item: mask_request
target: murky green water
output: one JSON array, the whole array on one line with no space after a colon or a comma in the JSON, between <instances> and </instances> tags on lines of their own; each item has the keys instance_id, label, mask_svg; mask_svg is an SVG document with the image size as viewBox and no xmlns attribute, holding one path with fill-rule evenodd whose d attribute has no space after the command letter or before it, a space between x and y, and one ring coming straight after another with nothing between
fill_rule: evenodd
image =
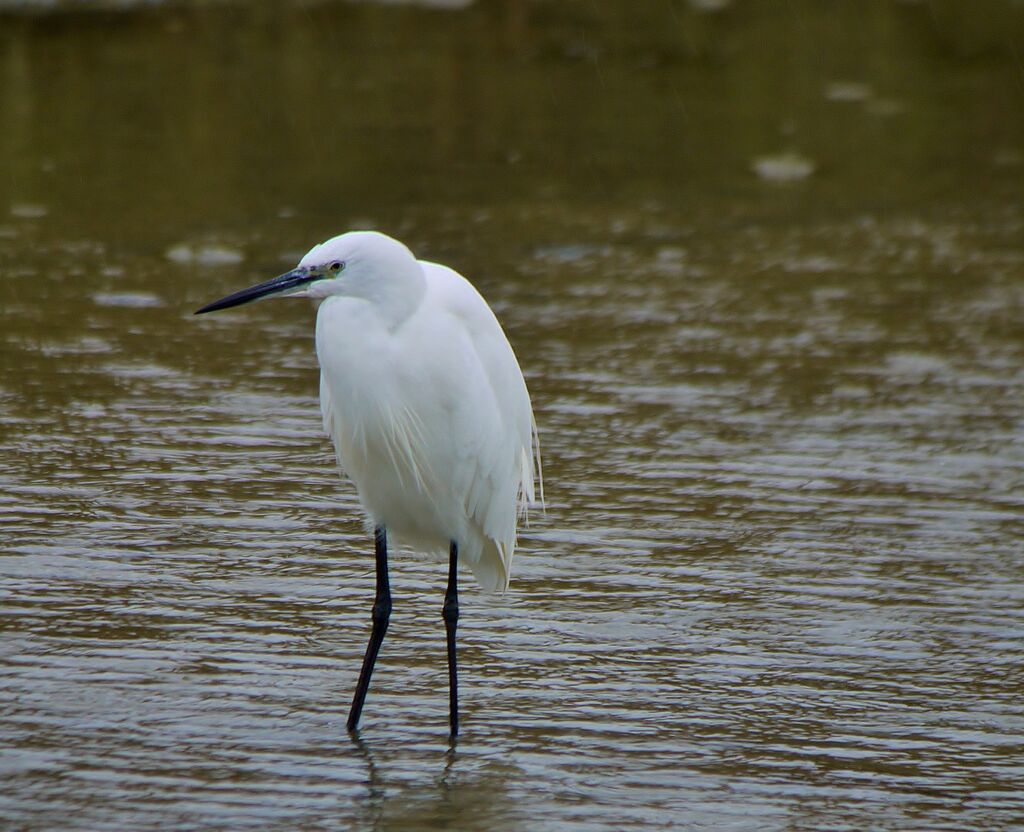
<instances>
[{"instance_id":1,"label":"murky green water","mask_svg":"<svg viewBox=\"0 0 1024 832\"><path fill-rule=\"evenodd\" d=\"M0 14L0 823L8 829L1010 829L1024 820L1024 12L1020 2L514 2L449 7L333 3ZM190 312L203 302L282 270L315 241L354 226L378 226L472 277L497 310L528 374L541 428L549 508L524 534L511 593L492 598L464 583L462 641L464 736L448 749L441 567L407 560L394 565L395 614L364 716L362 740L349 740L343 724L369 626L373 550L320 431L311 309L303 302L261 304L198 320Z\"/></svg>"}]
</instances>

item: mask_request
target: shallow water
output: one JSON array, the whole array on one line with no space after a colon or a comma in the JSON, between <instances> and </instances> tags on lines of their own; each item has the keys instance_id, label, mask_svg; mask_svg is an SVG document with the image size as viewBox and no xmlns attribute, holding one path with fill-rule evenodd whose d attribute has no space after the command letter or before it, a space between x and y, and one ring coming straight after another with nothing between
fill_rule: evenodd
<instances>
[{"instance_id":1,"label":"shallow water","mask_svg":"<svg viewBox=\"0 0 1024 832\"><path fill-rule=\"evenodd\" d=\"M705 1L686 4L481 4L153 7L117 12L0 14L0 21L0 480L0 825L13 829L1000 829L1024 819L1024 425L1024 120L1019 3L786 3L786 10ZM378 226L471 276L498 312L526 370L540 423L548 505L524 531L511 592L489 597L464 580L460 637L464 734L448 748L441 566L410 560L392 565L395 613L356 741L343 728L367 633L373 582L372 546L320 430L311 310L304 302L258 304L195 320L197 305L284 269L313 242L351 226Z\"/></svg>"}]
</instances>

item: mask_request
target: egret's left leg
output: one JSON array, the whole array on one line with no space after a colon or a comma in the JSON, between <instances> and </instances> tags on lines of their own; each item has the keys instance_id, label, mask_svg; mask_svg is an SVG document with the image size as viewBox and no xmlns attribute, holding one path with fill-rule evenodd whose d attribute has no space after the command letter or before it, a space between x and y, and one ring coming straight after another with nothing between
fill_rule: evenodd
<instances>
[{"instance_id":1,"label":"egret's left leg","mask_svg":"<svg viewBox=\"0 0 1024 832\"><path fill-rule=\"evenodd\" d=\"M457 569L458 549L456 541L452 541L450 545L450 554L448 583L442 612L446 629L450 692L450 732L453 737L458 734L458 696L456 650L456 632L459 615L459 609L457 583Z\"/></svg>"}]
</instances>

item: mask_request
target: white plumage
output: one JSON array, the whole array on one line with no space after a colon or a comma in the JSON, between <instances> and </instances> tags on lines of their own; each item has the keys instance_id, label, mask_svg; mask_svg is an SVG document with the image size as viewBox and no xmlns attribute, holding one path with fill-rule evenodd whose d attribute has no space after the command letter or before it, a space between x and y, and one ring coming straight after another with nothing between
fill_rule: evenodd
<instances>
[{"instance_id":1,"label":"white plumage","mask_svg":"<svg viewBox=\"0 0 1024 832\"><path fill-rule=\"evenodd\" d=\"M342 261L346 263L341 279L312 284L306 292L322 299L317 315L316 344L321 371L320 398L325 432L332 438L340 465L354 483L370 522L413 550L445 556L453 539L459 546L459 557L486 590L505 590L509 582L519 513L535 499L536 439L529 395L516 357L492 311L473 286L452 268L416 260L403 244L376 232L351 232L316 247L301 260L300 267Z\"/></svg>"},{"instance_id":2,"label":"white plumage","mask_svg":"<svg viewBox=\"0 0 1024 832\"><path fill-rule=\"evenodd\" d=\"M292 271L204 306L199 313L224 309L274 294L309 296L319 301L315 343L321 370L320 396L324 429L332 439L340 465L353 480L374 535L377 580L370 638L347 722L348 730L356 731L376 660L388 626L392 606L388 573L388 540L395 539L419 551L449 555L448 583L443 607L449 666L449 716L452 737L458 733L456 630L459 617L457 563L468 565L484 589L504 591L509 584L519 514L535 499L534 482L541 483L539 451L529 395L516 357L491 309L471 284L448 267L419 261L398 241L377 232L349 232L314 247Z\"/></svg>"}]
</instances>

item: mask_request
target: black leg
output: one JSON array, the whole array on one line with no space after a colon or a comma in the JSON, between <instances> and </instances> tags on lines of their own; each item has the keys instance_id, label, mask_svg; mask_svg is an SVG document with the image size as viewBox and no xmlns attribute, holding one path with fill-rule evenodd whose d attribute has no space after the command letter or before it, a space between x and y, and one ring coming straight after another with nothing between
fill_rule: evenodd
<instances>
[{"instance_id":1,"label":"black leg","mask_svg":"<svg viewBox=\"0 0 1024 832\"><path fill-rule=\"evenodd\" d=\"M457 580L457 562L458 550L456 542L452 541L450 545L449 575L443 610L443 617L446 629L450 693L450 728L451 736L455 737L458 733L459 722L458 711L458 697L456 647L456 633L459 611Z\"/></svg>"},{"instance_id":2,"label":"black leg","mask_svg":"<svg viewBox=\"0 0 1024 832\"><path fill-rule=\"evenodd\" d=\"M387 630L392 607L388 574L386 531L382 526L375 529L376 583L375 601L372 610L372 629L347 722L347 730L353 733L357 728L377 656Z\"/></svg>"}]
</instances>

